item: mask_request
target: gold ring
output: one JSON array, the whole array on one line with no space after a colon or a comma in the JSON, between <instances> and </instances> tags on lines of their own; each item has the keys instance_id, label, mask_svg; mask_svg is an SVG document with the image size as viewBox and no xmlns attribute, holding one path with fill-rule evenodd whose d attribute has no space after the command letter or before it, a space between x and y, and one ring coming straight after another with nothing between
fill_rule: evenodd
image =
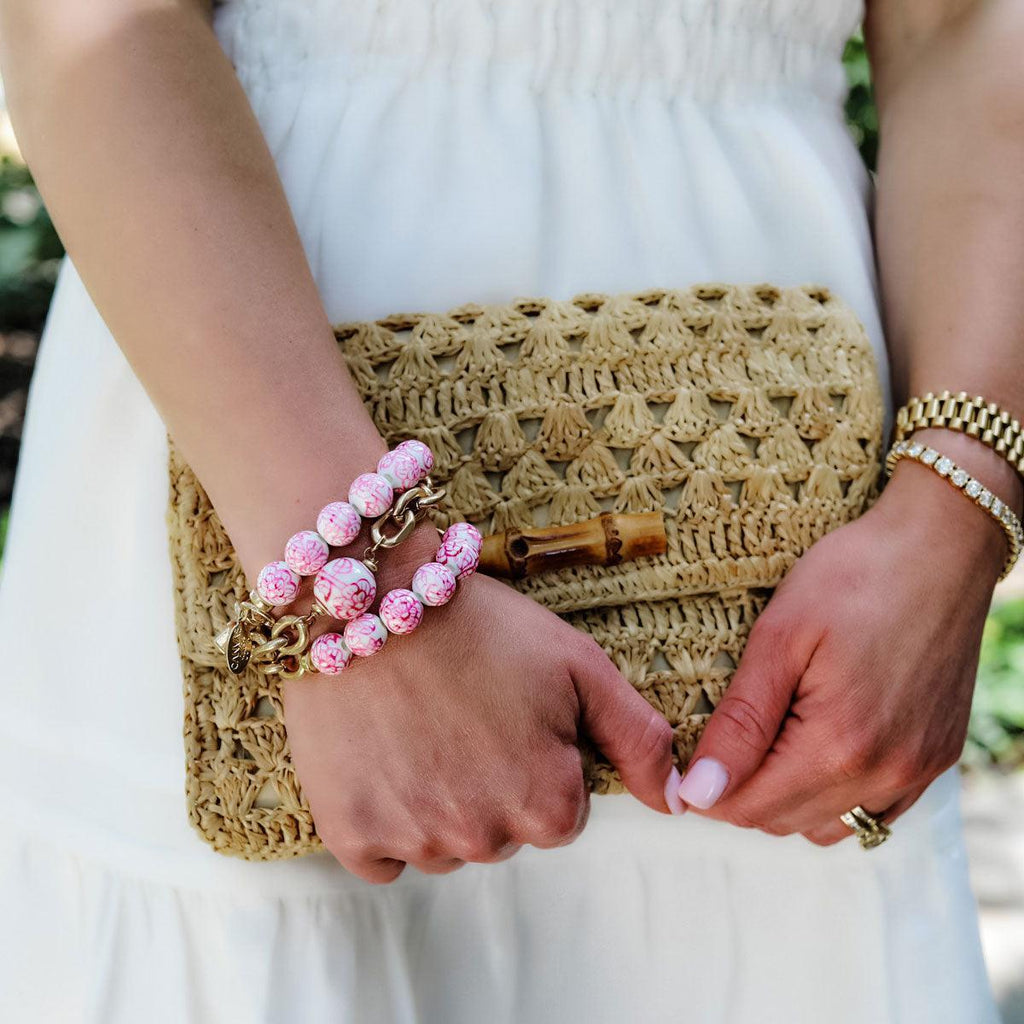
<instances>
[{"instance_id":1,"label":"gold ring","mask_svg":"<svg viewBox=\"0 0 1024 1024\"><path fill-rule=\"evenodd\" d=\"M858 805L840 816L840 820L856 834L863 849L870 849L881 845L891 834L891 830L881 821L871 815Z\"/></svg>"}]
</instances>

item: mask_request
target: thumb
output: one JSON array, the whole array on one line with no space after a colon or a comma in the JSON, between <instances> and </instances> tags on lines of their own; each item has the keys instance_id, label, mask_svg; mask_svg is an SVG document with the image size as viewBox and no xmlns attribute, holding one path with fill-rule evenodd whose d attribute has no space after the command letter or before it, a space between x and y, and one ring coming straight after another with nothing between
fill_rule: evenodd
<instances>
[{"instance_id":1,"label":"thumb","mask_svg":"<svg viewBox=\"0 0 1024 1024\"><path fill-rule=\"evenodd\" d=\"M674 813L680 813L682 809L675 792L679 777L672 760L673 731L670 725L624 677L596 642L585 636L579 651L572 663L572 673L579 700L583 729L619 773L626 788L636 797L652 809L665 813L674 805Z\"/></svg>"},{"instance_id":2,"label":"thumb","mask_svg":"<svg viewBox=\"0 0 1024 1024\"><path fill-rule=\"evenodd\" d=\"M774 743L791 704L792 696L816 646L815 642L808 643L808 631L799 627L799 617L768 616L766 612L755 620L737 668L724 694L708 721L680 786L679 795L686 804L701 809L708 809L726 795L735 791L755 773Z\"/></svg>"}]
</instances>

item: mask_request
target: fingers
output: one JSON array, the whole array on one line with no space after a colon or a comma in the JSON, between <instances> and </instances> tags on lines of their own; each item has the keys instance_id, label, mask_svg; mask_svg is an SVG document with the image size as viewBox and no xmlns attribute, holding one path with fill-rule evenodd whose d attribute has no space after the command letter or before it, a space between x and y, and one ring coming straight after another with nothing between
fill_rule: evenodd
<instances>
[{"instance_id":1,"label":"fingers","mask_svg":"<svg viewBox=\"0 0 1024 1024\"><path fill-rule=\"evenodd\" d=\"M916 802L927 788L927 784L921 784L897 798L892 797L888 798L882 797L864 803L850 802L838 813L829 817L823 816L819 818L823 824L801 830L805 838L817 845L829 846L848 838L855 837L855 832L840 820L840 815L856 806L861 806L873 817L890 826Z\"/></svg>"},{"instance_id":2,"label":"fingers","mask_svg":"<svg viewBox=\"0 0 1024 1024\"><path fill-rule=\"evenodd\" d=\"M822 728L789 718L777 743L752 779L717 804L709 814L741 826L755 828L773 835L801 834L818 845L831 845L856 834L841 821L841 815L859 805L881 821L890 822L912 805L926 787L931 776L904 776L876 764L854 770L837 761L835 735Z\"/></svg>"},{"instance_id":3,"label":"fingers","mask_svg":"<svg viewBox=\"0 0 1024 1024\"><path fill-rule=\"evenodd\" d=\"M384 856L368 846L332 843L327 848L346 870L372 884L390 884L396 880L408 865L425 874L449 874L464 866L467 862L484 863L495 863L508 859L521 849L521 844L509 841L500 843L484 842L468 839L442 842L424 842L411 846L404 854L403 858ZM456 850L464 856L452 855Z\"/></svg>"},{"instance_id":4,"label":"fingers","mask_svg":"<svg viewBox=\"0 0 1024 1024\"><path fill-rule=\"evenodd\" d=\"M387 858L352 857L343 859L339 854L332 850L332 852L346 870L372 884L382 885L394 882L402 873L406 865L403 861Z\"/></svg>"},{"instance_id":5,"label":"fingers","mask_svg":"<svg viewBox=\"0 0 1024 1024\"><path fill-rule=\"evenodd\" d=\"M461 841L455 840L447 843L427 844L409 852L406 860L410 866L425 874L448 874L470 863L496 863L509 859L521 849L522 844L510 841L500 842L484 842L470 839ZM453 856L451 851L456 851L461 855Z\"/></svg>"},{"instance_id":6,"label":"fingers","mask_svg":"<svg viewBox=\"0 0 1024 1024\"><path fill-rule=\"evenodd\" d=\"M588 820L590 803L584 780L579 748L571 744L557 744L546 752L537 778L543 781L507 804L497 800L472 807L464 804L451 816L423 806L418 817L405 816L397 820L378 819L372 812L350 812L320 830L325 846L348 871L373 884L387 884L396 880L407 865L426 874L450 874L469 863L494 864L511 858L526 844L545 849L567 845L578 837ZM342 826L344 820L360 822L358 826Z\"/></svg>"},{"instance_id":7,"label":"fingers","mask_svg":"<svg viewBox=\"0 0 1024 1024\"><path fill-rule=\"evenodd\" d=\"M771 616L767 609L754 623L737 669L724 695L708 721L680 787L679 795L687 805L706 810L741 787L757 771L778 735L798 682L811 659L817 639L809 630L792 628L789 620L778 614Z\"/></svg>"},{"instance_id":8,"label":"fingers","mask_svg":"<svg viewBox=\"0 0 1024 1024\"><path fill-rule=\"evenodd\" d=\"M451 873L465 865L466 861L458 858L441 858L436 860L413 864L412 866L422 873L429 874L446 874Z\"/></svg>"},{"instance_id":9,"label":"fingers","mask_svg":"<svg viewBox=\"0 0 1024 1024\"><path fill-rule=\"evenodd\" d=\"M513 834L523 843L542 849L547 849L567 845L575 840L581 834L589 817L590 807L589 793L585 786L579 748L566 746L563 760L569 767L567 771L554 774L544 793L535 797L518 817Z\"/></svg>"},{"instance_id":10,"label":"fingers","mask_svg":"<svg viewBox=\"0 0 1024 1024\"><path fill-rule=\"evenodd\" d=\"M666 783L673 769L672 757L673 735L671 726L623 676L596 642L580 634L575 656L571 663L573 676L579 699L583 729L618 771L626 788L635 796L652 809L665 813L671 812L666 797Z\"/></svg>"}]
</instances>

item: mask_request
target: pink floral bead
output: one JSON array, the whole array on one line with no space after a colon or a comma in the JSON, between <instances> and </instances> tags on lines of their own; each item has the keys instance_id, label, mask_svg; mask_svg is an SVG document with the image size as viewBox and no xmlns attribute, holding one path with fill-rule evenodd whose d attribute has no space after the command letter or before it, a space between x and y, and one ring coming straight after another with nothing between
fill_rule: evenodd
<instances>
[{"instance_id":1,"label":"pink floral bead","mask_svg":"<svg viewBox=\"0 0 1024 1024\"><path fill-rule=\"evenodd\" d=\"M387 631L384 624L378 616L371 613L366 613L354 618L346 625L344 633L344 641L353 654L360 657L370 656L381 649L387 639Z\"/></svg>"},{"instance_id":2,"label":"pink floral bead","mask_svg":"<svg viewBox=\"0 0 1024 1024\"><path fill-rule=\"evenodd\" d=\"M430 448L420 440L410 439L400 443L393 451L411 455L418 462L421 477L428 475L434 466L434 457Z\"/></svg>"},{"instance_id":3,"label":"pink floral bead","mask_svg":"<svg viewBox=\"0 0 1024 1024\"><path fill-rule=\"evenodd\" d=\"M363 473L354 480L349 491L349 501L361 516L370 518L380 516L388 509L393 499L393 488L385 478L377 473Z\"/></svg>"},{"instance_id":4,"label":"pink floral bead","mask_svg":"<svg viewBox=\"0 0 1024 1024\"><path fill-rule=\"evenodd\" d=\"M422 620L423 612L423 605L419 598L410 590L400 588L389 591L383 598L380 605L379 615L389 632L396 634L407 634L415 630Z\"/></svg>"},{"instance_id":5,"label":"pink floral bead","mask_svg":"<svg viewBox=\"0 0 1024 1024\"><path fill-rule=\"evenodd\" d=\"M382 456L377 465L377 473L385 478L395 491L404 491L416 485L423 476L418 460L411 453L392 450Z\"/></svg>"},{"instance_id":6,"label":"pink floral bead","mask_svg":"<svg viewBox=\"0 0 1024 1024\"><path fill-rule=\"evenodd\" d=\"M336 501L325 506L319 514L316 523L317 531L329 545L340 547L346 546L356 538L361 528L361 518L359 512L347 501Z\"/></svg>"},{"instance_id":7,"label":"pink floral bead","mask_svg":"<svg viewBox=\"0 0 1024 1024\"><path fill-rule=\"evenodd\" d=\"M329 546L320 534L311 530L304 530L293 535L288 541L285 548L285 561L294 572L301 576L312 575L322 568L329 556Z\"/></svg>"},{"instance_id":8,"label":"pink floral bead","mask_svg":"<svg viewBox=\"0 0 1024 1024\"><path fill-rule=\"evenodd\" d=\"M352 619L362 613L372 604L376 594L376 582L373 575L364 563L356 559L342 557L328 562L317 574L314 581L314 595L333 617L343 620Z\"/></svg>"},{"instance_id":9,"label":"pink floral bead","mask_svg":"<svg viewBox=\"0 0 1024 1024\"><path fill-rule=\"evenodd\" d=\"M260 570L256 582L256 589L260 596L270 604L276 606L285 605L294 600L298 592L301 580L285 561L274 561L266 565Z\"/></svg>"},{"instance_id":10,"label":"pink floral bead","mask_svg":"<svg viewBox=\"0 0 1024 1024\"><path fill-rule=\"evenodd\" d=\"M345 643L342 634L334 632L329 632L316 637L311 644L309 651L309 660L319 673L330 675L335 675L340 673L351 663L353 655Z\"/></svg>"},{"instance_id":11,"label":"pink floral bead","mask_svg":"<svg viewBox=\"0 0 1024 1024\"><path fill-rule=\"evenodd\" d=\"M482 544L482 538L478 529L469 523L461 522L450 525L443 534L441 544L435 556L435 561L448 567L455 575L458 580L475 572L478 566Z\"/></svg>"},{"instance_id":12,"label":"pink floral bead","mask_svg":"<svg viewBox=\"0 0 1024 1024\"><path fill-rule=\"evenodd\" d=\"M425 604L431 606L439 606L448 602L454 594L456 587L456 579L452 571L447 566L434 562L421 565L416 571L413 577L411 588L415 594Z\"/></svg>"}]
</instances>

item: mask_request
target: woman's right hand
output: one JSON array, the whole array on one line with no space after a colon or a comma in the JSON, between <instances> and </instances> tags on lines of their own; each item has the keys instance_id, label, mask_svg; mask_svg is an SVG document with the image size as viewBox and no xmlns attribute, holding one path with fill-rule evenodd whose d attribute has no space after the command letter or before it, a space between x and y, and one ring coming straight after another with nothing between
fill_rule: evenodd
<instances>
[{"instance_id":1,"label":"woman's right hand","mask_svg":"<svg viewBox=\"0 0 1024 1024\"><path fill-rule=\"evenodd\" d=\"M524 844L547 848L572 842L584 827L589 807L577 741L583 731L619 770L626 788L652 809L666 813L665 789L672 770L672 728L622 676L597 643L526 596L493 579L478 574L463 580L449 605L428 609L421 626L411 635L391 638L377 655L356 661L339 677L307 676L283 684L284 710L293 762L322 841L343 867L370 882L387 883L398 877L407 862L428 873L447 873L467 862L492 862L508 858Z\"/></svg>"}]
</instances>

